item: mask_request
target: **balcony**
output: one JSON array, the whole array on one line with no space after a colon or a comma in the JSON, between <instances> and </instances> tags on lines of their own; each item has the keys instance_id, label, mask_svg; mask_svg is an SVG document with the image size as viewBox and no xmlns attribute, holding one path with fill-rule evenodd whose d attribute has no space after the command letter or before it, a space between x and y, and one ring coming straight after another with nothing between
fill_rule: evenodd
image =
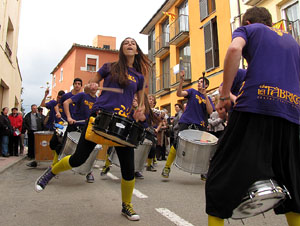
<instances>
[{"instance_id":1,"label":"balcony","mask_svg":"<svg viewBox=\"0 0 300 226\"><path fill-rule=\"evenodd\" d=\"M187 85L191 83L191 65L190 61L183 61L182 64L183 69L184 67L185 73L184 79L183 83L183 87L185 85ZM180 78L179 73L175 75L174 73L173 75L173 67L171 70L171 87L173 88L178 86L179 84Z\"/></svg>"},{"instance_id":2,"label":"balcony","mask_svg":"<svg viewBox=\"0 0 300 226\"><path fill-rule=\"evenodd\" d=\"M155 39L155 48L156 52L155 53L155 57L161 57L169 51L169 33L166 32L164 33Z\"/></svg>"},{"instance_id":3,"label":"balcony","mask_svg":"<svg viewBox=\"0 0 300 226\"><path fill-rule=\"evenodd\" d=\"M181 15L171 24L170 25L170 44L176 45L188 37L189 37L189 26L188 15Z\"/></svg>"},{"instance_id":4,"label":"balcony","mask_svg":"<svg viewBox=\"0 0 300 226\"><path fill-rule=\"evenodd\" d=\"M272 26L279 29L280 29L287 32L292 35L299 45L300 45L300 21L299 19L295 21L293 21L281 20L277 22Z\"/></svg>"},{"instance_id":5,"label":"balcony","mask_svg":"<svg viewBox=\"0 0 300 226\"><path fill-rule=\"evenodd\" d=\"M8 57L11 58L12 52L10 48L8 43L6 41L6 45L5 52Z\"/></svg>"},{"instance_id":6,"label":"balcony","mask_svg":"<svg viewBox=\"0 0 300 226\"><path fill-rule=\"evenodd\" d=\"M169 73L165 73L157 78L156 79L156 94L159 95L163 95L169 92L170 90L170 73L168 72Z\"/></svg>"}]
</instances>

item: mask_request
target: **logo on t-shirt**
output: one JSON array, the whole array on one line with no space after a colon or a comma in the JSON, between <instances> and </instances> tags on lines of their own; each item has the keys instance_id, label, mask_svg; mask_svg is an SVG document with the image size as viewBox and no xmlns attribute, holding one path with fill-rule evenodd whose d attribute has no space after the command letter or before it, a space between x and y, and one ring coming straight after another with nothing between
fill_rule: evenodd
<instances>
[{"instance_id":1,"label":"logo on t-shirt","mask_svg":"<svg viewBox=\"0 0 300 226\"><path fill-rule=\"evenodd\" d=\"M131 110L129 108L125 109L127 108L123 105L121 105L121 108L114 108L114 111L117 112L118 115L122 116L127 118L130 112L129 110Z\"/></svg>"},{"instance_id":2,"label":"logo on t-shirt","mask_svg":"<svg viewBox=\"0 0 300 226\"><path fill-rule=\"evenodd\" d=\"M128 79L136 83L136 80L134 76L128 75Z\"/></svg>"},{"instance_id":3,"label":"logo on t-shirt","mask_svg":"<svg viewBox=\"0 0 300 226\"><path fill-rule=\"evenodd\" d=\"M203 103L206 104L206 100L204 99L200 96L196 94L196 97L194 98L198 99L199 104Z\"/></svg>"},{"instance_id":4,"label":"logo on t-shirt","mask_svg":"<svg viewBox=\"0 0 300 226\"><path fill-rule=\"evenodd\" d=\"M89 107L90 111L92 109L94 102L89 102L88 100L84 100L84 104Z\"/></svg>"}]
</instances>

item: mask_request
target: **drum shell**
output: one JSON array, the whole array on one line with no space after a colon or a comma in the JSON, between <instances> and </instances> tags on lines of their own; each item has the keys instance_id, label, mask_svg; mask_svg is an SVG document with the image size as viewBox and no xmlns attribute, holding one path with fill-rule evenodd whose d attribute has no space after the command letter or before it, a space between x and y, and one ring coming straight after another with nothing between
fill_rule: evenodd
<instances>
[{"instance_id":1,"label":"drum shell","mask_svg":"<svg viewBox=\"0 0 300 226\"><path fill-rule=\"evenodd\" d=\"M134 150L134 156L135 172L142 172L144 168L144 165L146 161L152 145L152 142L146 139L145 139L143 143L136 148ZM120 163L115 149L114 147L111 153L110 152L109 160L115 165L119 167L120 167Z\"/></svg>"},{"instance_id":2,"label":"drum shell","mask_svg":"<svg viewBox=\"0 0 300 226\"><path fill-rule=\"evenodd\" d=\"M103 132L107 132L106 131L109 127L110 121L111 123L111 119L113 116L113 114L108 112L102 111L100 112L99 112L96 118L94 123L95 125L94 127L98 130Z\"/></svg>"},{"instance_id":3,"label":"drum shell","mask_svg":"<svg viewBox=\"0 0 300 226\"><path fill-rule=\"evenodd\" d=\"M193 130L184 130L179 133L178 138L178 143L176 153L175 166L184 171L188 172L192 174L202 174L207 173L209 167L209 163L216 150L217 146L217 138L211 134L203 131ZM204 139L208 139L212 141L212 142L205 143L195 142L191 139L187 139L180 136L184 133L190 137L198 137L197 140Z\"/></svg>"},{"instance_id":4,"label":"drum shell","mask_svg":"<svg viewBox=\"0 0 300 226\"><path fill-rule=\"evenodd\" d=\"M264 180L255 182L248 190L248 192L242 200L240 205L235 209L233 211L232 219L243 219L257 215L268 211L276 207L284 201L288 192L288 191L280 187L275 180Z\"/></svg>"},{"instance_id":5,"label":"drum shell","mask_svg":"<svg viewBox=\"0 0 300 226\"><path fill-rule=\"evenodd\" d=\"M77 145L81 135L79 132L69 132L67 135L67 139L63 150L59 157L59 159L61 159L66 156L69 155L71 155L76 151ZM103 148L102 147L101 145L96 145L96 146L86 161L81 166L73 168L72 170L77 173L84 175L85 175L92 171L92 168L97 156L99 150Z\"/></svg>"},{"instance_id":6,"label":"drum shell","mask_svg":"<svg viewBox=\"0 0 300 226\"><path fill-rule=\"evenodd\" d=\"M152 141L145 139L143 143L138 146L138 147L134 149L135 167L135 172L142 172L144 169L145 162L146 162L151 148L152 146Z\"/></svg>"},{"instance_id":7,"label":"drum shell","mask_svg":"<svg viewBox=\"0 0 300 226\"><path fill-rule=\"evenodd\" d=\"M51 150L49 145L50 143L50 141L53 135L53 131L37 131L39 132L34 132L35 150L35 160L40 161L46 161L53 160L54 155L52 150Z\"/></svg>"},{"instance_id":8,"label":"drum shell","mask_svg":"<svg viewBox=\"0 0 300 226\"><path fill-rule=\"evenodd\" d=\"M111 120L107 133L115 136L123 140L126 140L127 142L127 138L129 134L130 132L131 134L131 129L133 122L123 117L117 116L119 115L114 115L114 116Z\"/></svg>"}]
</instances>

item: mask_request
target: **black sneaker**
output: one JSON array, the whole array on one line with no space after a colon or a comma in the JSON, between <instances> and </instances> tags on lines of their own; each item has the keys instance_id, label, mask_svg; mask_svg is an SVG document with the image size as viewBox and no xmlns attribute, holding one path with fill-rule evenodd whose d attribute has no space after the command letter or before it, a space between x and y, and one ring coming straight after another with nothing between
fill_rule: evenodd
<instances>
[{"instance_id":1,"label":"black sneaker","mask_svg":"<svg viewBox=\"0 0 300 226\"><path fill-rule=\"evenodd\" d=\"M135 172L135 178L140 179L144 179L144 176L139 172Z\"/></svg>"},{"instance_id":2,"label":"black sneaker","mask_svg":"<svg viewBox=\"0 0 300 226\"><path fill-rule=\"evenodd\" d=\"M110 168L109 166L103 166L102 170L101 171L100 176L104 176L105 175L109 172Z\"/></svg>"},{"instance_id":3,"label":"black sneaker","mask_svg":"<svg viewBox=\"0 0 300 226\"><path fill-rule=\"evenodd\" d=\"M94 183L94 177L92 173L93 172L90 173L86 175L86 179L87 183Z\"/></svg>"},{"instance_id":4,"label":"black sneaker","mask_svg":"<svg viewBox=\"0 0 300 226\"><path fill-rule=\"evenodd\" d=\"M54 174L53 174L51 170L53 168L49 167L48 167L46 171L36 180L35 185L35 190L36 192L40 192L44 190L49 181L56 175Z\"/></svg>"},{"instance_id":5,"label":"black sneaker","mask_svg":"<svg viewBox=\"0 0 300 226\"><path fill-rule=\"evenodd\" d=\"M140 216L134 211L131 203L128 204L123 202L122 205L122 215L126 216L127 218L128 219L132 221L136 221L140 220Z\"/></svg>"},{"instance_id":6,"label":"black sneaker","mask_svg":"<svg viewBox=\"0 0 300 226\"><path fill-rule=\"evenodd\" d=\"M156 172L157 170L151 165L146 167L146 171Z\"/></svg>"},{"instance_id":7,"label":"black sneaker","mask_svg":"<svg viewBox=\"0 0 300 226\"><path fill-rule=\"evenodd\" d=\"M35 161L33 161L28 163L27 162L26 166L34 168L37 167L37 162Z\"/></svg>"}]
</instances>

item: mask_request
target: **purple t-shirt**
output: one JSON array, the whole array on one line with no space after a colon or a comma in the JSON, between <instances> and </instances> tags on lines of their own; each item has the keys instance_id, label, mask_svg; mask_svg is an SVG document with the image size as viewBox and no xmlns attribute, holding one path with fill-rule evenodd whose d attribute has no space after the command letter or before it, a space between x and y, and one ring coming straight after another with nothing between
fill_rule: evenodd
<instances>
[{"instance_id":1,"label":"purple t-shirt","mask_svg":"<svg viewBox=\"0 0 300 226\"><path fill-rule=\"evenodd\" d=\"M61 113L61 117L65 120L67 121L67 118L64 111L63 106L64 101L72 97L73 96L75 96L71 93L73 92L69 92L65 94L61 97L60 103L62 108L61 107L62 112L59 113ZM73 103L71 104L69 104L69 110L72 118L75 116L73 115L75 111L75 104Z\"/></svg>"},{"instance_id":2,"label":"purple t-shirt","mask_svg":"<svg viewBox=\"0 0 300 226\"><path fill-rule=\"evenodd\" d=\"M100 109L103 109L109 112L114 112L126 118L130 112L130 111L135 93L143 89L144 77L141 73L137 72L134 68L128 68L128 72L130 83L129 81L129 85L122 89L124 92L122 94L103 90L101 94L97 99L93 107L92 112L94 112ZM122 88L118 83L111 81L110 64L104 64L99 70L98 72L104 80L103 87Z\"/></svg>"},{"instance_id":3,"label":"purple t-shirt","mask_svg":"<svg viewBox=\"0 0 300 226\"><path fill-rule=\"evenodd\" d=\"M71 97L72 102L75 103L75 110L73 114L73 119L76 120L87 120L91 113L92 108L94 104L96 101L97 97L93 97L90 95L83 92L81 92Z\"/></svg>"},{"instance_id":4,"label":"purple t-shirt","mask_svg":"<svg viewBox=\"0 0 300 226\"><path fill-rule=\"evenodd\" d=\"M239 69L234 79L231 89L231 93L236 96L238 96L239 91L241 88L245 78L246 74L246 70L244 69Z\"/></svg>"},{"instance_id":5,"label":"purple t-shirt","mask_svg":"<svg viewBox=\"0 0 300 226\"><path fill-rule=\"evenodd\" d=\"M53 100L50 101L46 103L46 107L49 111L49 116L46 126L46 128L50 130L54 130L54 123L56 118L56 114L54 108L57 104L57 101Z\"/></svg>"},{"instance_id":6,"label":"purple t-shirt","mask_svg":"<svg viewBox=\"0 0 300 226\"><path fill-rule=\"evenodd\" d=\"M241 37L247 42L243 50L243 55L248 63L248 68L246 73L245 82L240 90L234 110L248 112L256 113L281 117L299 125L300 107L300 47L290 34L286 32L257 23L241 27L234 31L233 35L233 39L237 37Z\"/></svg>"},{"instance_id":7,"label":"purple t-shirt","mask_svg":"<svg viewBox=\"0 0 300 226\"><path fill-rule=\"evenodd\" d=\"M205 96L198 91L192 88L187 90L188 94L186 97L188 100L187 104L186 109L183 113L179 121L179 123L191 124L195 124L202 127L206 128L207 124L207 113L208 115L206 108L206 100ZM212 100L208 97L212 106L214 107Z\"/></svg>"}]
</instances>

